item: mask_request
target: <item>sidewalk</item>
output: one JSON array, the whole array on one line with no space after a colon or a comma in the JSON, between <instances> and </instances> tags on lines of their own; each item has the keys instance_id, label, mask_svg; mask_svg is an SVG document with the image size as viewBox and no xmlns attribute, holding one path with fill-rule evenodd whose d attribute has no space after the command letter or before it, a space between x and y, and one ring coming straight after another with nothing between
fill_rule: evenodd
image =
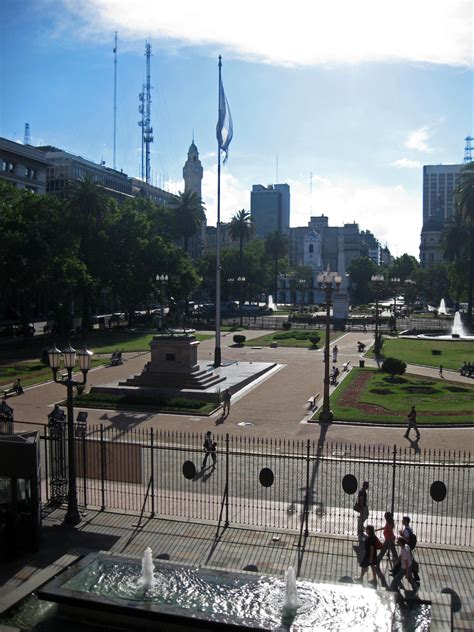
<instances>
[{"instance_id":1,"label":"sidewalk","mask_svg":"<svg viewBox=\"0 0 474 632\"><path fill-rule=\"evenodd\" d=\"M6 603L13 590L24 588L30 592L36 581L45 581L46 569L67 552L66 563L71 561L71 555L82 554L87 550L104 550L141 557L145 548L150 545L154 556L188 564L238 570L254 570L258 572L282 575L291 564L300 578L333 582L359 576L359 570L356 553L357 540L320 535L311 535L305 539L296 531L263 530L231 527L217 531L216 525L157 518L143 520L143 530L137 530L133 525L137 523L137 516L120 513L89 511L84 521L75 529L62 526L63 510L57 509L44 519L42 552L0 565L0 606ZM425 548L421 545L416 548L416 557L420 564L421 588L424 592L454 591L454 630L472 630L471 623L474 619L474 603L472 599L473 569L473 553L465 549ZM382 571L387 572L386 562L382 562ZM57 566L52 566L51 573L58 572Z\"/></svg>"}]
</instances>

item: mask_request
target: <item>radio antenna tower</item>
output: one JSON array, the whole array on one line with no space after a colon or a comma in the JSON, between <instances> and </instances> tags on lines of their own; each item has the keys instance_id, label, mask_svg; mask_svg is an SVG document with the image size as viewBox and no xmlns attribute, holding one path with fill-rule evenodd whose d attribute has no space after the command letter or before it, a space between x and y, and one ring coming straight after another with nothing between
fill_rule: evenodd
<instances>
[{"instance_id":1,"label":"radio antenna tower","mask_svg":"<svg viewBox=\"0 0 474 632\"><path fill-rule=\"evenodd\" d=\"M474 141L474 137L468 135L465 139L465 146L464 159L464 163L467 163L472 161L472 147L471 142Z\"/></svg>"},{"instance_id":2,"label":"radio antenna tower","mask_svg":"<svg viewBox=\"0 0 474 632\"><path fill-rule=\"evenodd\" d=\"M313 182L313 174L311 170L310 175L309 185L310 191L310 212L311 214L313 210L312 203L312 198L313 190L312 186Z\"/></svg>"},{"instance_id":3,"label":"radio antenna tower","mask_svg":"<svg viewBox=\"0 0 474 632\"><path fill-rule=\"evenodd\" d=\"M153 129L151 125L151 85L150 74L151 48L151 44L147 42L145 55L146 57L146 73L145 96L145 117L143 131L143 137L145 148L145 179L146 183L150 183L151 171L150 150L150 146L153 141Z\"/></svg>"},{"instance_id":4,"label":"radio antenna tower","mask_svg":"<svg viewBox=\"0 0 474 632\"><path fill-rule=\"evenodd\" d=\"M117 104L117 31L115 31L114 46L113 53L114 51L114 101L113 124L113 168L116 169L116 126Z\"/></svg>"},{"instance_id":5,"label":"radio antenna tower","mask_svg":"<svg viewBox=\"0 0 474 632\"><path fill-rule=\"evenodd\" d=\"M142 92L139 93L139 105L138 110L141 115L141 120L137 122L141 129L141 167L140 176L143 181L145 177L144 166L144 140L145 118L145 84L142 84Z\"/></svg>"},{"instance_id":6,"label":"radio antenna tower","mask_svg":"<svg viewBox=\"0 0 474 632\"><path fill-rule=\"evenodd\" d=\"M24 145L31 145L30 125L28 124L30 123L25 123L24 136Z\"/></svg>"}]
</instances>

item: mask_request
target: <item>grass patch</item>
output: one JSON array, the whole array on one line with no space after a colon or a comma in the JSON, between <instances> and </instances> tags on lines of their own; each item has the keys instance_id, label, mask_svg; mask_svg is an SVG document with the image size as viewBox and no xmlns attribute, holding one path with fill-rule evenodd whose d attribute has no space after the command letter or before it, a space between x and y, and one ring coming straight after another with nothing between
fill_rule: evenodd
<instances>
[{"instance_id":1,"label":"grass patch","mask_svg":"<svg viewBox=\"0 0 474 632\"><path fill-rule=\"evenodd\" d=\"M331 406L335 419L344 421L378 423L391 423L402 426L406 424L406 418L411 406L415 404L418 414L417 421L419 425L428 424L473 424L472 410L474 410L474 386L459 387L443 380L425 379L421 376L406 374L401 383L397 380L392 383L389 377L381 372L370 369L353 369L331 397ZM369 377L361 390L357 386L362 374Z\"/></svg>"},{"instance_id":2,"label":"grass patch","mask_svg":"<svg viewBox=\"0 0 474 632\"><path fill-rule=\"evenodd\" d=\"M183 412L197 414L207 414L213 411L216 407L216 403L195 399L178 398L143 397L138 398L132 395L114 395L110 393L89 393L78 395L75 399L75 403L81 407L123 409L129 408L135 410L152 410L158 412Z\"/></svg>"},{"instance_id":3,"label":"grass patch","mask_svg":"<svg viewBox=\"0 0 474 632\"><path fill-rule=\"evenodd\" d=\"M408 364L415 364L433 367L438 367L442 364L444 369L459 370L464 361L474 361L474 343L466 341L455 342L451 341L421 340L389 338L384 340L382 351L383 357L394 357L404 361ZM432 355L431 350L440 350L442 355ZM371 348L367 354L370 357L375 357Z\"/></svg>"},{"instance_id":4,"label":"grass patch","mask_svg":"<svg viewBox=\"0 0 474 632\"><path fill-rule=\"evenodd\" d=\"M282 347L319 348L324 347L324 342L325 334L324 330L317 330L313 331L307 330L291 330L281 332L275 332L245 341L245 346L270 346L273 342ZM309 339L314 335L319 336L320 340L316 347L313 347ZM340 332L331 332L330 340L333 341L341 336Z\"/></svg>"},{"instance_id":5,"label":"grass patch","mask_svg":"<svg viewBox=\"0 0 474 632\"><path fill-rule=\"evenodd\" d=\"M17 377L21 379L23 387L30 386L46 382L52 380L52 372L50 368L37 360L26 360L3 365L0 365L0 386L5 386L14 382ZM101 365L105 362L100 359L92 359L91 368Z\"/></svg>"},{"instance_id":6,"label":"grass patch","mask_svg":"<svg viewBox=\"0 0 474 632\"><path fill-rule=\"evenodd\" d=\"M222 325L221 327L221 331L226 332L230 332L247 331L249 327L237 325Z\"/></svg>"}]
</instances>

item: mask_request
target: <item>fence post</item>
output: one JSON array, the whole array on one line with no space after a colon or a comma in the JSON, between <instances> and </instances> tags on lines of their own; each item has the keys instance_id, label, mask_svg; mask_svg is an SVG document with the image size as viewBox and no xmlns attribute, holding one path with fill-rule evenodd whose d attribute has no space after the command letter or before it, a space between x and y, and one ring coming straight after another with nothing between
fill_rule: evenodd
<instances>
[{"instance_id":1,"label":"fence post","mask_svg":"<svg viewBox=\"0 0 474 632\"><path fill-rule=\"evenodd\" d=\"M154 486L154 430L152 427L150 430L150 440L151 458L150 460L151 470L151 517L155 517L155 509Z\"/></svg>"},{"instance_id":2,"label":"fence post","mask_svg":"<svg viewBox=\"0 0 474 632\"><path fill-rule=\"evenodd\" d=\"M84 507L87 508L87 483L86 460L87 455L86 444L86 429L82 436L82 440L83 474L83 497Z\"/></svg>"},{"instance_id":3,"label":"fence post","mask_svg":"<svg viewBox=\"0 0 474 632\"><path fill-rule=\"evenodd\" d=\"M396 457L397 449L395 444L393 448L392 472L392 488L391 505L391 509L392 517L394 514L395 491L396 477Z\"/></svg>"},{"instance_id":4,"label":"fence post","mask_svg":"<svg viewBox=\"0 0 474 632\"><path fill-rule=\"evenodd\" d=\"M105 509L105 455L104 436L104 432L103 423L100 426L100 443L101 465L101 510L104 511Z\"/></svg>"},{"instance_id":5,"label":"fence post","mask_svg":"<svg viewBox=\"0 0 474 632\"><path fill-rule=\"evenodd\" d=\"M49 444L49 438L47 435L48 429L48 425L43 425L44 431L44 442L45 464L45 468L46 490L46 499L48 503L50 499L50 492L49 488L50 484L49 477L49 462L48 458Z\"/></svg>"},{"instance_id":6,"label":"fence post","mask_svg":"<svg viewBox=\"0 0 474 632\"><path fill-rule=\"evenodd\" d=\"M228 527L230 523L229 522L229 435L230 434L226 433L226 438L225 442L226 446L226 479L225 490L226 494L225 505L225 527Z\"/></svg>"},{"instance_id":7,"label":"fence post","mask_svg":"<svg viewBox=\"0 0 474 632\"><path fill-rule=\"evenodd\" d=\"M305 537L309 537L309 509L310 487L310 441L308 438L307 442L306 457L306 494L304 512L305 510L305 518L304 516L305 524L305 531L304 533Z\"/></svg>"}]
</instances>

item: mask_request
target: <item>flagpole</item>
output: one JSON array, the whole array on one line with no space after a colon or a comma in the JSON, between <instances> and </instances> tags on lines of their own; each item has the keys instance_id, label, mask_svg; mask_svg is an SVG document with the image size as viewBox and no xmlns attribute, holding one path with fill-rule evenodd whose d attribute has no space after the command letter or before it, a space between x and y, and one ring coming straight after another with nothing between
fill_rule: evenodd
<instances>
[{"instance_id":1,"label":"flagpole","mask_svg":"<svg viewBox=\"0 0 474 632\"><path fill-rule=\"evenodd\" d=\"M221 250L220 227L220 199L221 161L221 147L218 139L218 153L217 182L217 214L216 247L216 294L215 339L214 368L221 365L221 286ZM218 71L218 81L219 107L218 111L220 116L221 108L221 70L222 64L221 57L219 54Z\"/></svg>"}]
</instances>

